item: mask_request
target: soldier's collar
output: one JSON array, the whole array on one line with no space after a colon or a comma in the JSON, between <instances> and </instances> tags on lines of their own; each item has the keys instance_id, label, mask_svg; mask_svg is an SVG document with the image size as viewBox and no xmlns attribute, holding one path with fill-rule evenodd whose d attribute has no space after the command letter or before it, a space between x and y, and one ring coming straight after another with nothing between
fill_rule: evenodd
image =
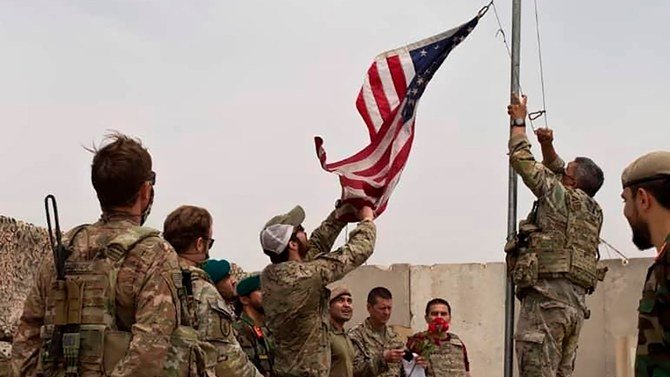
<instances>
[{"instance_id":1,"label":"soldier's collar","mask_svg":"<svg viewBox=\"0 0 670 377\"><path fill-rule=\"evenodd\" d=\"M140 220L138 215L131 214L126 212L110 211L106 211L101 214L100 221L107 223L112 222L123 221L127 221L132 223L135 225L140 225Z\"/></svg>"}]
</instances>

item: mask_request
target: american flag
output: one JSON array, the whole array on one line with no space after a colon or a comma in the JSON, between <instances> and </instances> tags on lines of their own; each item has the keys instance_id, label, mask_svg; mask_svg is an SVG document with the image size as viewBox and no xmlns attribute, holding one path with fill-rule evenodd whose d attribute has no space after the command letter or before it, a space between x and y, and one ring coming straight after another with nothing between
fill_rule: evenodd
<instances>
[{"instance_id":1,"label":"american flag","mask_svg":"<svg viewBox=\"0 0 670 377\"><path fill-rule=\"evenodd\" d=\"M479 16L464 24L440 34L400 48L377 55L368 71L356 102L356 106L368 129L371 142L365 148L352 156L337 162L327 163L326 153L323 147L323 140L319 137L315 138L317 154L324 170L338 174L342 188L342 200L358 206L365 204L373 206L377 217L385 210L390 196L398 182L409 155L413 139L417 104L429 81L451 51L468 36L478 23Z\"/></svg>"}]
</instances>

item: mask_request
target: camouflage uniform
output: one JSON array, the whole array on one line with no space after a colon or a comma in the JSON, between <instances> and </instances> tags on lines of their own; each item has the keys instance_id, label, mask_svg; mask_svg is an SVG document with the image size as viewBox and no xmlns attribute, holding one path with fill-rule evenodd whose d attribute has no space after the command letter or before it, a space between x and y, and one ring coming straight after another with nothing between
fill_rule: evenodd
<instances>
[{"instance_id":1,"label":"camouflage uniform","mask_svg":"<svg viewBox=\"0 0 670 377\"><path fill-rule=\"evenodd\" d=\"M349 242L331 253L330 249L346 223L336 220L335 211L312 233L310 239L311 247L303 262L289 261L267 266L262 273L261 280L264 307L268 326L274 337L277 347L275 357L275 370L279 376L314 377L324 377L329 375L330 364L329 313L329 291L327 285L342 278L348 273L365 262L373 252L376 235L376 227L372 221L364 220L351 232Z\"/></svg>"},{"instance_id":2,"label":"camouflage uniform","mask_svg":"<svg viewBox=\"0 0 670 377\"><path fill-rule=\"evenodd\" d=\"M338 330L331 325L330 335L331 339L331 356L332 360L330 374L331 377L363 377L376 376L389 369L384 359L379 355L375 358L363 356L356 358L356 352L352 342L347 333L343 330Z\"/></svg>"},{"instance_id":3,"label":"camouflage uniform","mask_svg":"<svg viewBox=\"0 0 670 377\"><path fill-rule=\"evenodd\" d=\"M31 288L36 268L47 252L48 236L45 228L39 227L0 215L0 297L4 298L0 302L0 377L8 376L11 368L11 348L12 338L22 312L23 303Z\"/></svg>"},{"instance_id":4,"label":"camouflage uniform","mask_svg":"<svg viewBox=\"0 0 670 377\"><path fill-rule=\"evenodd\" d=\"M509 140L510 163L538 199L537 211L531 214L525 224L532 222L538 228L529 235L527 249L523 249L512 269L512 277L518 288L517 293L522 302L515 339L520 375L527 376L571 376L575 361L578 337L584 320L589 315L585 302L586 293L594 289L597 279L602 280L597 271L597 249L603 214L598 204L582 190L565 187L562 183L560 175L564 172L564 163L559 157L548 166L537 163L530 151L530 144L525 135L516 135Z\"/></svg>"},{"instance_id":5,"label":"camouflage uniform","mask_svg":"<svg viewBox=\"0 0 670 377\"><path fill-rule=\"evenodd\" d=\"M238 264L230 262L231 267L230 272L230 273L237 282L239 282L251 274L243 270Z\"/></svg>"},{"instance_id":6,"label":"camouflage uniform","mask_svg":"<svg viewBox=\"0 0 670 377\"><path fill-rule=\"evenodd\" d=\"M447 333L446 338L441 341L439 346L431 352L427 359L428 363L426 370L426 377L432 377L448 376L459 377L464 377L468 376L469 368L469 362L465 345L457 335L453 333ZM430 336L427 332L422 332L414 335L408 339L407 344L409 349L414 337L419 337L426 338Z\"/></svg>"},{"instance_id":7,"label":"camouflage uniform","mask_svg":"<svg viewBox=\"0 0 670 377\"><path fill-rule=\"evenodd\" d=\"M670 235L668 235L664 247L648 270L638 310L639 314L638 325L638 345L636 351L635 369L637 377L648 376L657 376L661 377L670 376L670 284L668 284L670 277L666 268L670 263Z\"/></svg>"},{"instance_id":8,"label":"camouflage uniform","mask_svg":"<svg viewBox=\"0 0 670 377\"><path fill-rule=\"evenodd\" d=\"M132 339L127 350L109 376L155 376L162 375L167 354L170 347L170 337L177 326L180 307L172 277L179 272L177 256L168 243L158 237L149 237L140 242L127 252L119 269L114 290L116 318L112 319L119 330L131 333ZM46 333L54 313L49 310L55 277L53 257L48 253L37 271L35 282L25 302L22 316L14 339L12 361L16 370L22 375L35 375L38 367L40 350L42 346L41 332ZM125 216L103 217L100 221L81 230L71 243L73 252L68 258L68 262L89 260L91 251L104 249L110 240L133 231L138 224ZM104 374L100 365L96 370L81 369L81 376L98 376ZM95 300L95 297L84 296L84 300Z\"/></svg>"},{"instance_id":9,"label":"camouflage uniform","mask_svg":"<svg viewBox=\"0 0 670 377\"><path fill-rule=\"evenodd\" d=\"M365 363L364 359L379 359L383 360L383 354L384 350L401 348L404 348L404 343L401 338L390 326L386 326L382 331L378 331L372 325L369 317L364 322L350 329L348 333L351 339L355 349L355 364ZM395 377L400 375L402 367L401 363L395 363L387 365L388 370L377 375L385 377Z\"/></svg>"},{"instance_id":10,"label":"camouflage uniform","mask_svg":"<svg viewBox=\"0 0 670 377\"><path fill-rule=\"evenodd\" d=\"M243 311L239 318L233 325L236 332L237 339L245 353L255 366L264 376L269 377L274 376L274 353L275 351L274 342L270 333L266 326L257 327L249 316L248 317Z\"/></svg>"},{"instance_id":11,"label":"camouflage uniform","mask_svg":"<svg viewBox=\"0 0 670 377\"><path fill-rule=\"evenodd\" d=\"M216 358L214 369L216 376L255 377L262 376L249 360L236 339L232 326L234 315L205 272L199 268L186 265L182 261L181 268L191 272L193 296L195 303L195 316L197 320L197 328L200 339L213 345L216 349L216 357L209 356L208 360Z\"/></svg>"}]
</instances>

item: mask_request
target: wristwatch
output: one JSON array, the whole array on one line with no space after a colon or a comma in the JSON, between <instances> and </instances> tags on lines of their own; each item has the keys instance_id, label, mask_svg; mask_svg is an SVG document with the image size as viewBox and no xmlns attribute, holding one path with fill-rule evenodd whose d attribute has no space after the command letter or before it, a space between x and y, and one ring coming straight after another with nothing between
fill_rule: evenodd
<instances>
[{"instance_id":1,"label":"wristwatch","mask_svg":"<svg viewBox=\"0 0 670 377\"><path fill-rule=\"evenodd\" d=\"M522 118L517 118L511 121L511 123L512 126L518 126L520 127L525 126L525 120Z\"/></svg>"}]
</instances>

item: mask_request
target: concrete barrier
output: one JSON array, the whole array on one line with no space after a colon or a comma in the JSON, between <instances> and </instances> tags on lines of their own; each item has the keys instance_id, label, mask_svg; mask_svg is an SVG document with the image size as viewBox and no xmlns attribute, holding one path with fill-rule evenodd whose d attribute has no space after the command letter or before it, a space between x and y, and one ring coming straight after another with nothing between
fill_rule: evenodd
<instances>
[{"instance_id":1,"label":"concrete barrier","mask_svg":"<svg viewBox=\"0 0 670 377\"><path fill-rule=\"evenodd\" d=\"M427 301L436 297L443 297L451 303L453 315L451 328L465 341L471 363L472 375L478 377L497 377L503 374L504 303L505 267L503 263L482 264L447 264L428 266L393 265L389 267L363 266L347 276L343 281L352 291L354 302L354 316L349 326L363 321L367 315L365 304L368 291L375 286L384 286L390 289L394 296L394 306L391 324L411 327L414 332L425 329L424 311ZM591 312L591 318L586 321L581 334L574 377L610 376L629 376L631 349L635 344L637 324L637 307L647 268L653 262L647 258L632 259L626 267L618 260L606 260L609 271L604 282L600 283L595 293L586 299ZM518 312L519 301L515 301Z\"/></svg>"}]
</instances>

